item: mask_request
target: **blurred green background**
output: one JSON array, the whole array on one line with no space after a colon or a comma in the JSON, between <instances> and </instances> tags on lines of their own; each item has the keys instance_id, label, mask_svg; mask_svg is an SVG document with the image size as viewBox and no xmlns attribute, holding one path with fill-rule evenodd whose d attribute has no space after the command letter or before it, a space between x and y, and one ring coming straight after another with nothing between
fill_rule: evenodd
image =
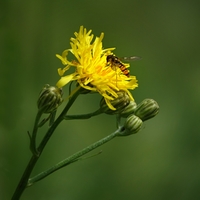
<instances>
[{"instance_id":1,"label":"blurred green background","mask_svg":"<svg viewBox=\"0 0 200 200\"><path fill-rule=\"evenodd\" d=\"M5 200L10 199L30 157L28 131L31 131L36 113L36 102L40 89L47 83L54 85L58 80L57 68L62 67L61 63L54 55L70 47L69 40L82 24L88 29L92 29L94 34L98 36L102 32L106 33L103 41L104 47L116 47L115 54L119 56L141 56L142 60L131 63L131 74L136 75L140 86L132 92L137 103L146 98L153 98L160 104L160 114L151 120L146 122L144 128L138 134L122 138L117 138L101 147L92 153L103 151L101 155L71 165L55 173L26 190L22 196L22 200L64 199L77 200L90 199L101 200L120 199L153 200L200 199L200 125L199 121L200 99L199 87L200 83L200 38L200 1L173 0L165 1L154 0L150 1L138 0L109 1L75 0L71 1L61 0L54 1L40 0L31 1L19 0L0 1L0 89L1 93L0 104L0 199ZM115 117L106 115L102 115L88 120L62 123L49 142L33 173L36 174L68 156L107 135L115 130ZM98 108L100 95L86 95L80 97L71 110L70 114L79 113L86 113Z\"/></svg>"}]
</instances>

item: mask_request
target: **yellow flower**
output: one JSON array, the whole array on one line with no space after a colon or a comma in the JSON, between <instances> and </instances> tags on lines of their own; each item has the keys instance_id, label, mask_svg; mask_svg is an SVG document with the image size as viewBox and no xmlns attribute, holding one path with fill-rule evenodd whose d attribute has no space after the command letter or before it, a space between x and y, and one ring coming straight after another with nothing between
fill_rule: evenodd
<instances>
[{"instance_id":1,"label":"yellow flower","mask_svg":"<svg viewBox=\"0 0 200 200\"><path fill-rule=\"evenodd\" d=\"M127 90L134 89L138 86L137 81L135 76L127 76L121 71L119 67L113 67L111 62L107 62L107 56L113 54L112 51L116 48L111 48L103 49L102 44L102 40L104 36L104 33L101 33L100 37L96 37L92 43L93 35L91 30L87 32L86 28L81 25L79 32L75 32L75 38L70 39L71 48L63 51L62 55L55 54L62 62L65 66L63 69L59 68L58 72L61 77L56 85L60 88L67 84L71 81L77 81L79 85L87 90L97 92L104 97L107 104L110 109L115 110L110 101L118 97L116 92L121 90L127 92L131 100L133 100L131 93ZM75 60L70 61L66 58L69 52L75 56ZM74 73L63 76L70 67L74 67ZM129 67L129 64L123 64L127 67Z\"/></svg>"}]
</instances>

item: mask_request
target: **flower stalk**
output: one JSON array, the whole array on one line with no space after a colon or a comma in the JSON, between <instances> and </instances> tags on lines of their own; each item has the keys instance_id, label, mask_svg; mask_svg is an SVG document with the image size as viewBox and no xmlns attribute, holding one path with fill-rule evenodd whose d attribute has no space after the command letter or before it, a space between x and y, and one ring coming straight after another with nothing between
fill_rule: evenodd
<instances>
[{"instance_id":1,"label":"flower stalk","mask_svg":"<svg viewBox=\"0 0 200 200\"><path fill-rule=\"evenodd\" d=\"M119 129L107 136L94 143L69 157L60 162L43 172L29 179L27 186L27 187L32 185L36 182L41 180L48 176L54 172L72 163L78 160L78 158L79 158L93 150L106 143L113 139L117 136L118 136L120 129Z\"/></svg>"},{"instance_id":2,"label":"flower stalk","mask_svg":"<svg viewBox=\"0 0 200 200\"><path fill-rule=\"evenodd\" d=\"M79 115L67 115L65 116L65 120L69 120L82 119L88 119L95 116L102 114L102 113L101 109L99 109L91 113Z\"/></svg>"},{"instance_id":3,"label":"flower stalk","mask_svg":"<svg viewBox=\"0 0 200 200\"><path fill-rule=\"evenodd\" d=\"M34 149L33 154L27 166L15 191L13 195L12 200L18 200L21 196L23 192L27 186L29 177L30 177L32 171L39 158L47 143L51 137L58 125L65 119L65 115L66 115L69 109L72 105L78 96L81 90L81 88L79 88L71 97L68 102L66 106L63 110L62 112L52 125L48 130L37 149L36 147L35 140L36 138L37 130L35 127L34 137L30 140L34 139L34 142L31 142L31 149L34 144ZM36 119L37 123L39 120L39 116L37 114ZM34 127L38 125L37 124L36 122L34 126ZM34 152L36 151L37 153Z\"/></svg>"}]
</instances>

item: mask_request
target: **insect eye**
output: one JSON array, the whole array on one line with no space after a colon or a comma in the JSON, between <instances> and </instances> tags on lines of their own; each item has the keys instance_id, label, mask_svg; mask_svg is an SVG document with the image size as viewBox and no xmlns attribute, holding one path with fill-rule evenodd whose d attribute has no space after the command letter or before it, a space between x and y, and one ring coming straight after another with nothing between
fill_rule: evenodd
<instances>
[{"instance_id":1,"label":"insect eye","mask_svg":"<svg viewBox=\"0 0 200 200\"><path fill-rule=\"evenodd\" d=\"M112 61L112 55L108 55L106 59L107 59L107 63L108 62Z\"/></svg>"}]
</instances>

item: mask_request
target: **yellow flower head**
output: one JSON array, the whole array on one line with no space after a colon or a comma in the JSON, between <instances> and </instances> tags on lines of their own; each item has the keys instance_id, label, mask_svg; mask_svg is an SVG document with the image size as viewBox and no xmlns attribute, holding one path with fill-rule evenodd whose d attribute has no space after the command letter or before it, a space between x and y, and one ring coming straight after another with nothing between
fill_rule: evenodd
<instances>
[{"instance_id":1,"label":"yellow flower head","mask_svg":"<svg viewBox=\"0 0 200 200\"><path fill-rule=\"evenodd\" d=\"M62 62L62 64L66 66L63 69L59 68L58 72L61 77L56 86L60 88L67 84L71 81L78 81L79 85L87 90L93 91L97 92L104 97L107 104L110 109L115 110L110 101L118 97L116 92L121 90L127 92L129 95L131 100L133 100L131 93L127 90L132 89L138 86L137 81L135 76L128 76L123 73L117 65L114 66L112 62L107 62L107 56L112 54L112 50L116 49L114 48L103 49L102 44L102 40L105 34L101 33L100 37L96 37L92 43L93 35L91 30L87 32L86 28L81 25L79 32L75 32L75 38L70 39L71 48L63 51L62 55L56 55ZM75 56L75 60L70 61L66 58L69 52ZM63 76L70 67L74 67L74 73ZM129 64L124 64L125 67L129 67Z\"/></svg>"}]
</instances>

